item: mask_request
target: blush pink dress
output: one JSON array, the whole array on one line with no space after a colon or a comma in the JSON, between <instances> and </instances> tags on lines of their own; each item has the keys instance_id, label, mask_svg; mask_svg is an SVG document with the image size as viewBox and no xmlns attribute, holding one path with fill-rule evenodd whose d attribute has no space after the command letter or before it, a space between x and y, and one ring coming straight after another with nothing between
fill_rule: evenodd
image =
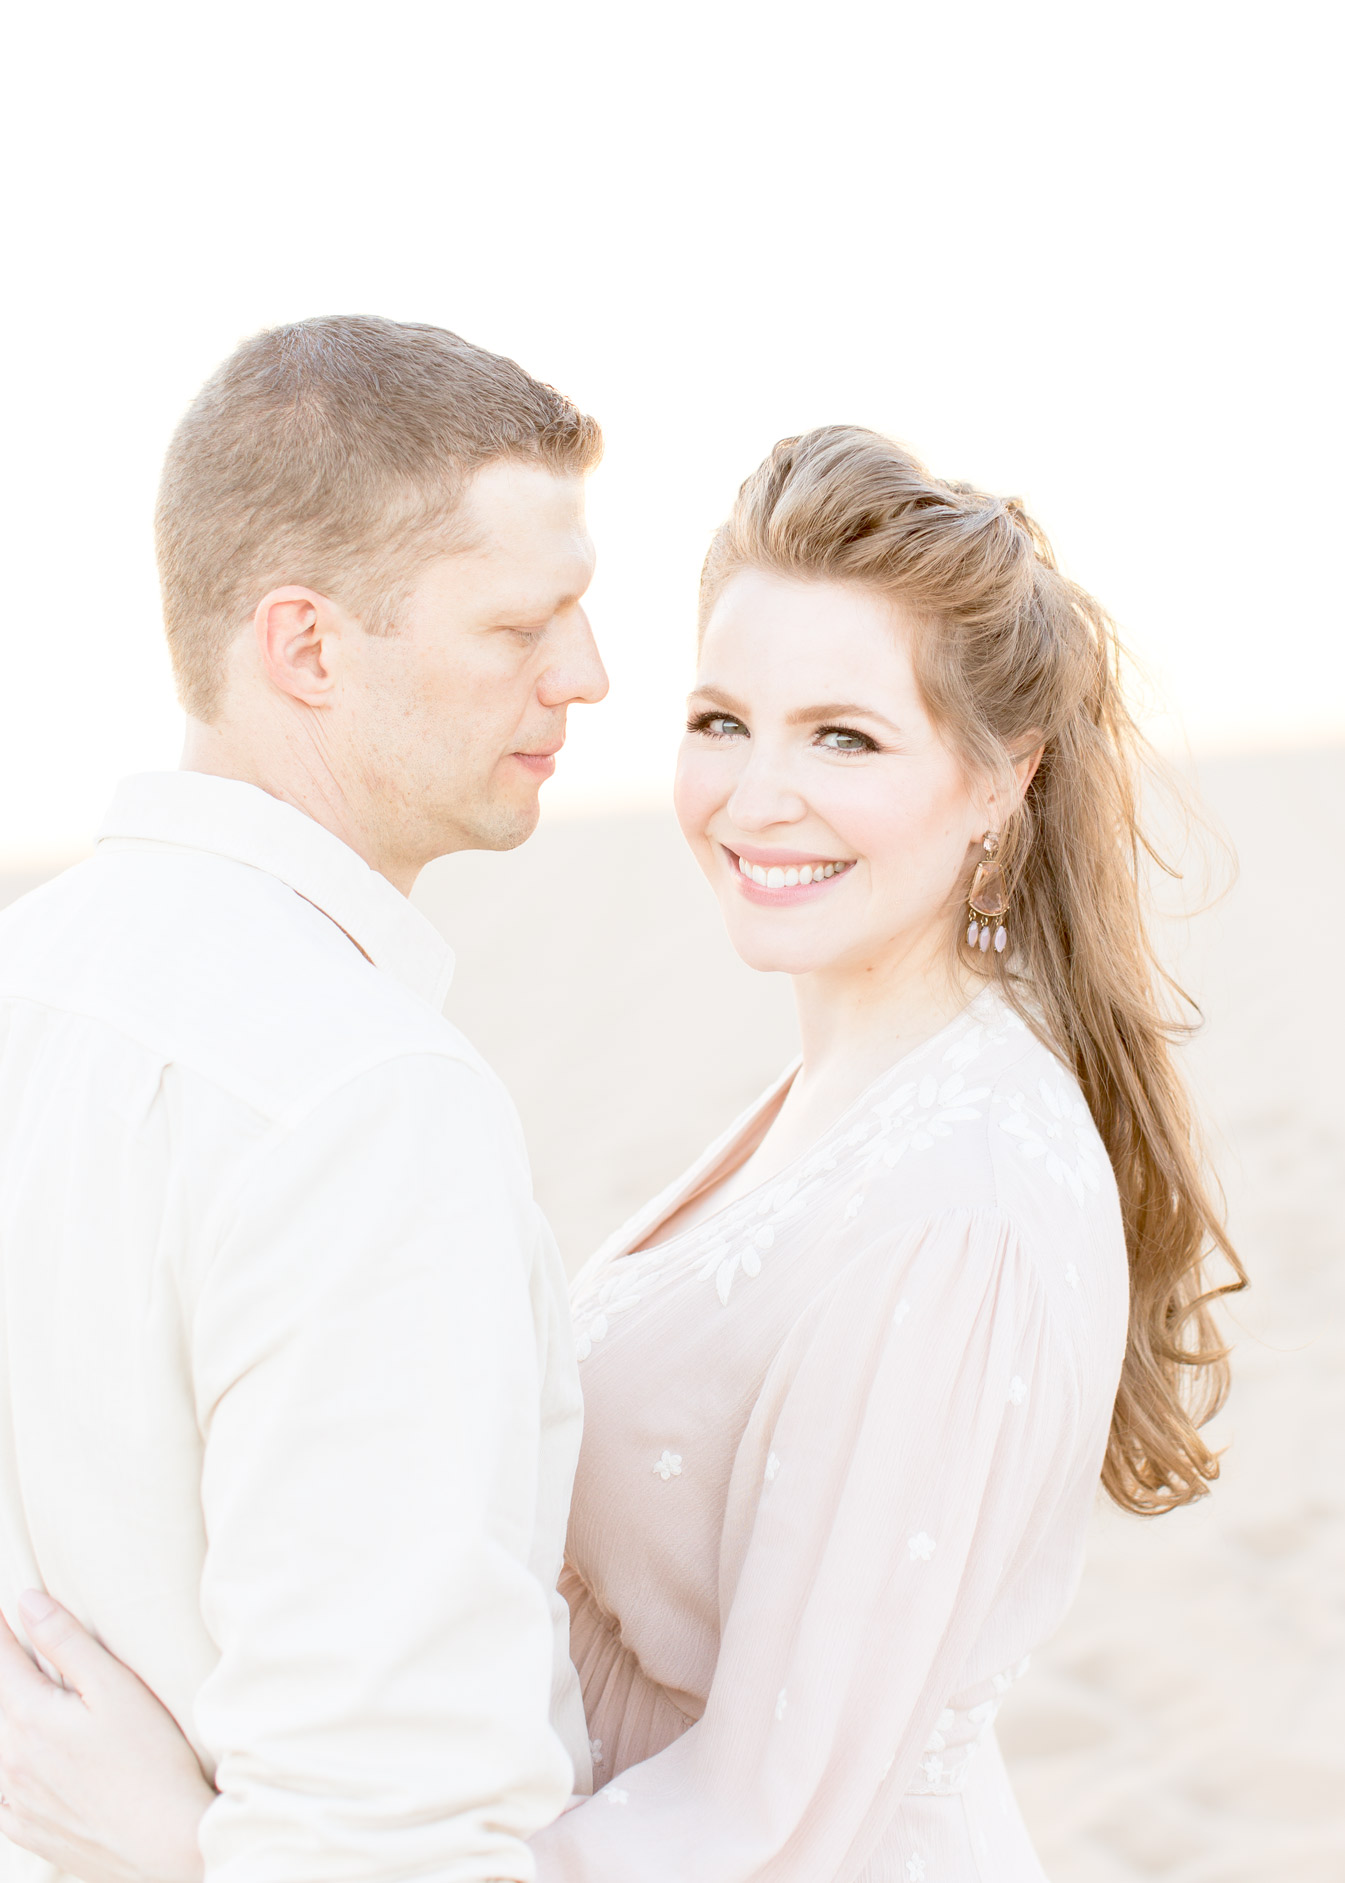
<instances>
[{"instance_id":1,"label":"blush pink dress","mask_svg":"<svg viewBox=\"0 0 1345 1883\"><path fill-rule=\"evenodd\" d=\"M596 1793L534 1841L540 1883L1035 1883L1043 1876L1008 1786L992 1728L1001 1697L1063 1616L1079 1577L1126 1336L1128 1267L1113 1173L1075 1080L991 990L948 1027L891 1068L808 1154L760 1187L666 1241L639 1249L679 1205L736 1162L784 1095L788 1074L683 1176L607 1242L574 1285L587 1417L563 1578L592 1743Z\"/></svg>"}]
</instances>

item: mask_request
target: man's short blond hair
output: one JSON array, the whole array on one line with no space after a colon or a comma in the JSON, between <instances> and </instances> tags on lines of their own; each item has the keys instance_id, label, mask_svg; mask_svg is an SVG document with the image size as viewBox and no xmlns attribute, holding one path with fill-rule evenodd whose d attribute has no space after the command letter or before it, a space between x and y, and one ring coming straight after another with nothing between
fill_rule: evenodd
<instances>
[{"instance_id":1,"label":"man's short blond hair","mask_svg":"<svg viewBox=\"0 0 1345 1883\"><path fill-rule=\"evenodd\" d=\"M358 316L316 318L264 332L243 343L206 383L176 430L165 461L156 514L157 550L167 636L181 702L190 715L209 722L221 706L228 647L269 589L291 583L313 588L349 609L371 633L389 632L398 606L428 559L462 544L453 534L453 513L467 482L485 464L502 458L537 462L562 475L587 473L602 455L600 427L556 390L534 379L515 363L432 326Z\"/></svg>"}]
</instances>

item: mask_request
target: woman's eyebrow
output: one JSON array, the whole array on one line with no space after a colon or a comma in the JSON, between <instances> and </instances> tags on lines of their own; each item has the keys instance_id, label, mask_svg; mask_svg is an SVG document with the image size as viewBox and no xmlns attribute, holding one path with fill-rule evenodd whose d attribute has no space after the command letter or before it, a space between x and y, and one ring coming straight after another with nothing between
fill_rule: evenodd
<instances>
[{"instance_id":1,"label":"woman's eyebrow","mask_svg":"<svg viewBox=\"0 0 1345 1883\"><path fill-rule=\"evenodd\" d=\"M862 716L882 723L894 733L899 733L900 729L897 725L873 707L857 703L834 702L813 705L798 709L787 716L790 724L801 724L834 718Z\"/></svg>"},{"instance_id":2,"label":"woman's eyebrow","mask_svg":"<svg viewBox=\"0 0 1345 1883\"><path fill-rule=\"evenodd\" d=\"M732 697L713 685L698 685L692 691L690 698L705 700L724 709L728 713L738 716L745 710Z\"/></svg>"}]
</instances>

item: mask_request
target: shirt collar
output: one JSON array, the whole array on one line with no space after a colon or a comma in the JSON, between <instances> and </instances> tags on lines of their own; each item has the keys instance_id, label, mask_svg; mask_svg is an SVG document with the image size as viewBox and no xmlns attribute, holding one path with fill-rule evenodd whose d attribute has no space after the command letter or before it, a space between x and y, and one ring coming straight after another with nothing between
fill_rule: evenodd
<instances>
[{"instance_id":1,"label":"shirt collar","mask_svg":"<svg viewBox=\"0 0 1345 1883\"><path fill-rule=\"evenodd\" d=\"M447 995L455 963L452 950L427 917L340 839L304 813L246 782L190 771L139 774L120 783L97 839L161 842L226 857L275 876L333 920L368 957L438 1011Z\"/></svg>"}]
</instances>

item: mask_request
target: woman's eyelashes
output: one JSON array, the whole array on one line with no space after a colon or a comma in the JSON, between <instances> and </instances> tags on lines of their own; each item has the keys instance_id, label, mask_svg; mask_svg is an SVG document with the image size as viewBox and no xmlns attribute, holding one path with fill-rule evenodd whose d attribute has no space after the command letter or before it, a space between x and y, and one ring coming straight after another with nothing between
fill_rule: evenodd
<instances>
[{"instance_id":1,"label":"woman's eyelashes","mask_svg":"<svg viewBox=\"0 0 1345 1883\"><path fill-rule=\"evenodd\" d=\"M871 736L852 727L825 724L814 732L812 743L823 749L845 755L875 753L882 749ZM732 715L721 712L706 711L691 716L686 724L688 732L716 739L751 737L743 721Z\"/></svg>"},{"instance_id":2,"label":"woman's eyelashes","mask_svg":"<svg viewBox=\"0 0 1345 1883\"><path fill-rule=\"evenodd\" d=\"M826 749L846 754L857 753L875 753L881 749L877 742L867 734L851 727L827 726L819 729L814 741Z\"/></svg>"},{"instance_id":3,"label":"woman's eyelashes","mask_svg":"<svg viewBox=\"0 0 1345 1883\"><path fill-rule=\"evenodd\" d=\"M702 734L709 737L722 739L746 735L747 730L743 722L728 714L708 711L690 716L687 725L688 732Z\"/></svg>"}]
</instances>

